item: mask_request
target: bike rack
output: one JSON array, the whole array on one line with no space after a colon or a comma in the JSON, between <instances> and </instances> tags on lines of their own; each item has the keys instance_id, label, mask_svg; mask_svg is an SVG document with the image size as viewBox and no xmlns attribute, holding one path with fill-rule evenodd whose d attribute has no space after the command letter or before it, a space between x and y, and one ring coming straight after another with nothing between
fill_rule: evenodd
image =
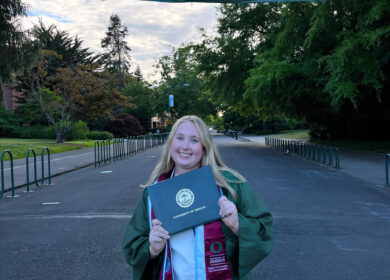
<instances>
[{"instance_id":1,"label":"bike rack","mask_svg":"<svg viewBox=\"0 0 390 280\"><path fill-rule=\"evenodd\" d=\"M42 173L41 184L40 186L36 185L39 187L43 186L45 178L44 175L44 157L45 151L47 151L48 161L48 185L52 185L51 180L51 175L50 158L50 152L48 148L47 147L43 147L41 151L41 159Z\"/></svg>"},{"instance_id":2,"label":"bike rack","mask_svg":"<svg viewBox=\"0 0 390 280\"><path fill-rule=\"evenodd\" d=\"M115 138L111 140L96 140L94 143L94 164L95 168L100 165L115 161L137 153L153 147L159 145L163 144L166 140L166 134L160 135L150 135L134 136L126 138ZM112 154L111 151L111 145L112 147Z\"/></svg>"},{"instance_id":3,"label":"bike rack","mask_svg":"<svg viewBox=\"0 0 390 280\"><path fill-rule=\"evenodd\" d=\"M386 154L386 168L385 166L386 170L386 185L389 186L389 166L390 154Z\"/></svg>"},{"instance_id":4,"label":"bike rack","mask_svg":"<svg viewBox=\"0 0 390 280\"><path fill-rule=\"evenodd\" d=\"M2 197L4 192L5 192L4 177L4 157L6 153L8 153L10 157L10 161L11 179L11 187L12 193L11 197L17 197L19 196L15 196L14 188L14 181L13 162L13 158L12 153L8 150L4 150L1 155L0 157L1 165L1 185L0 198Z\"/></svg>"},{"instance_id":5,"label":"bike rack","mask_svg":"<svg viewBox=\"0 0 390 280\"><path fill-rule=\"evenodd\" d=\"M36 158L36 154L35 150L29 148L26 154L26 191L29 192L30 192L29 172L29 155L31 151L33 153L34 161L34 182L37 187L41 187L41 185L39 185L37 178L37 173Z\"/></svg>"},{"instance_id":6,"label":"bike rack","mask_svg":"<svg viewBox=\"0 0 390 280\"><path fill-rule=\"evenodd\" d=\"M322 158L322 164L326 164L326 160L328 159L328 165L335 168L340 169L340 152L339 148L328 146L303 143L299 141L283 139L279 138L267 137L265 139L265 145L273 147L284 152L288 150L292 155L298 155L304 158L309 159L320 162ZM386 170L388 177L388 166ZM387 160L387 167L388 165L388 158Z\"/></svg>"}]
</instances>

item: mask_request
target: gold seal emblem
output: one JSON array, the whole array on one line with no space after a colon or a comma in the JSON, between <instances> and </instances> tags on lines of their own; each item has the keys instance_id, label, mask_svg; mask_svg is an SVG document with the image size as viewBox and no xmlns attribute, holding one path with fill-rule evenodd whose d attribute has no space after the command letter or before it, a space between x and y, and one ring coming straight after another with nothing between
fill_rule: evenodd
<instances>
[{"instance_id":1,"label":"gold seal emblem","mask_svg":"<svg viewBox=\"0 0 390 280\"><path fill-rule=\"evenodd\" d=\"M187 208L191 206L193 204L195 196L194 195L192 191L188 189L182 189L178 191L176 197L176 201L179 206L183 208Z\"/></svg>"}]
</instances>

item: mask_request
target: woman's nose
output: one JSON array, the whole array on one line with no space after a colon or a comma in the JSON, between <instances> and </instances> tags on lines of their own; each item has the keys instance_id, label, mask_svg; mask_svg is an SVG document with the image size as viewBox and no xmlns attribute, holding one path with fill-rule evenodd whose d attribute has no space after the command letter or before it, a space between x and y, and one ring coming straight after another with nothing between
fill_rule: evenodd
<instances>
[{"instance_id":1,"label":"woman's nose","mask_svg":"<svg viewBox=\"0 0 390 280\"><path fill-rule=\"evenodd\" d=\"M184 147L187 148L189 147L189 141L187 138L184 142Z\"/></svg>"}]
</instances>

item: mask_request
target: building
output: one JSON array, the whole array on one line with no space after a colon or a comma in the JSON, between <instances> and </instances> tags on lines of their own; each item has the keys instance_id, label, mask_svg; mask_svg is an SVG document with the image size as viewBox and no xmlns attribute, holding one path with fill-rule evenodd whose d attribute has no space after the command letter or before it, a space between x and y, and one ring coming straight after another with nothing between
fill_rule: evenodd
<instances>
[{"instance_id":1,"label":"building","mask_svg":"<svg viewBox=\"0 0 390 280\"><path fill-rule=\"evenodd\" d=\"M155 116L151 118L151 127L152 129L161 128L168 127L166 126L172 125L172 123L171 119L170 114L166 113L165 117L163 117Z\"/></svg>"},{"instance_id":2,"label":"building","mask_svg":"<svg viewBox=\"0 0 390 280\"><path fill-rule=\"evenodd\" d=\"M4 104L5 108L9 110L14 110L17 108L19 99L22 98L23 98L24 94L23 92L19 92L14 89L8 85L4 84L3 83L2 88Z\"/></svg>"}]
</instances>

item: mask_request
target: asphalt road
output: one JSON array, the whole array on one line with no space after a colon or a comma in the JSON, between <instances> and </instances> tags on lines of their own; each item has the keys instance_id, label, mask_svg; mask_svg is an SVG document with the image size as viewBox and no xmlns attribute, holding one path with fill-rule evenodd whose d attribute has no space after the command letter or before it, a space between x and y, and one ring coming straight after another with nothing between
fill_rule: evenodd
<instances>
[{"instance_id":1,"label":"asphalt road","mask_svg":"<svg viewBox=\"0 0 390 280\"><path fill-rule=\"evenodd\" d=\"M253 270L254 279L389 279L390 271L390 191L351 177L332 169L247 142L238 142L228 137L220 136L216 138L225 163L240 172L263 199L274 216L276 242L272 254ZM131 269L126 263L120 249L125 227L141 194L139 184L144 183L159 157L161 146L100 168L88 167L53 178L54 186L46 186L31 193L23 193L19 198L0 198L0 279L105 279L131 279Z\"/></svg>"}]
</instances>

